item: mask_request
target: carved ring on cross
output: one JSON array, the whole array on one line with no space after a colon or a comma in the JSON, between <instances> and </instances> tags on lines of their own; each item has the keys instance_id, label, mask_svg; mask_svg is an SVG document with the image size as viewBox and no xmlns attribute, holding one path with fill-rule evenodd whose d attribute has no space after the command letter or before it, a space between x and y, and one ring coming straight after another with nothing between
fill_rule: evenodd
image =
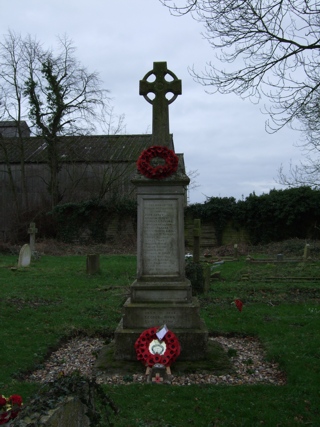
<instances>
[{"instance_id":1,"label":"carved ring on cross","mask_svg":"<svg viewBox=\"0 0 320 427\"><path fill-rule=\"evenodd\" d=\"M155 88L158 92L162 92L164 89L164 84L160 82L155 82ZM175 101L179 94L175 94L169 91L167 92L173 94L172 98L168 99L166 98L168 105ZM151 70L146 74L142 80L143 81L148 81L148 78L152 75L156 76L153 70ZM166 69L166 73L164 77L168 74L174 79L172 80L179 80L177 76L171 71ZM149 98L147 94L143 94L143 96L148 103L152 104L154 103L154 99ZM151 90L149 91L155 94L155 92Z\"/></svg>"}]
</instances>

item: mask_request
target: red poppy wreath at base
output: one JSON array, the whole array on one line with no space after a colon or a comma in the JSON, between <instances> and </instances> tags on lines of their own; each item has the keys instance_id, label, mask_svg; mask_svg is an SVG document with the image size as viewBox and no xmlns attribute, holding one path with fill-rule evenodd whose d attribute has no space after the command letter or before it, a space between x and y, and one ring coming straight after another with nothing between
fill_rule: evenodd
<instances>
[{"instance_id":1,"label":"red poppy wreath at base","mask_svg":"<svg viewBox=\"0 0 320 427\"><path fill-rule=\"evenodd\" d=\"M180 344L177 338L173 332L168 331L160 342L159 342L156 334L158 330L158 327L153 327L144 331L140 336L135 343L135 348L137 355L137 359L141 361L145 366L153 367L156 363L164 365L168 368L176 359L180 353ZM160 348L162 342L162 353L152 353L149 347L156 347Z\"/></svg>"},{"instance_id":2,"label":"red poppy wreath at base","mask_svg":"<svg viewBox=\"0 0 320 427\"><path fill-rule=\"evenodd\" d=\"M179 160L176 154L171 150L166 147L162 146L152 146L142 152L137 162L137 167L139 172L146 177L152 179L162 179L168 177L177 171ZM151 166L151 160L158 157L165 160L165 164L156 166Z\"/></svg>"}]
</instances>

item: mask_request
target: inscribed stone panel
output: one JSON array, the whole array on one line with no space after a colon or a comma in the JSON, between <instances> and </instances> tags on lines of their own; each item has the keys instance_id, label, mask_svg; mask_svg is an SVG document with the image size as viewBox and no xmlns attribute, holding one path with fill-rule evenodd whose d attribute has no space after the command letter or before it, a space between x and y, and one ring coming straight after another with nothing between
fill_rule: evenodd
<instances>
[{"instance_id":1,"label":"inscribed stone panel","mask_svg":"<svg viewBox=\"0 0 320 427\"><path fill-rule=\"evenodd\" d=\"M143 270L143 275L158 275L162 276L179 274L179 258L178 235L178 208L176 199L168 200L164 200L144 199L144 205L142 235L142 248Z\"/></svg>"}]
</instances>

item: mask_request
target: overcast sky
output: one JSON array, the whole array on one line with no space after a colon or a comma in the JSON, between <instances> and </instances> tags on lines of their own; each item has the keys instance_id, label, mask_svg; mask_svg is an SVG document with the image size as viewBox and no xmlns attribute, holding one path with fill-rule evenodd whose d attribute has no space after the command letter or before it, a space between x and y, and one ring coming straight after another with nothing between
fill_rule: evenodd
<instances>
[{"instance_id":1,"label":"overcast sky","mask_svg":"<svg viewBox=\"0 0 320 427\"><path fill-rule=\"evenodd\" d=\"M125 114L126 134L137 134L151 132L152 108L139 93L139 82L153 67L153 62L166 60L168 68L182 80L182 94L169 107L170 131L174 137L176 153L184 153L187 171L198 171L199 175L196 179L199 188L190 191L190 203L203 202L208 197L234 197L238 199L249 196L253 191L257 194L267 193L271 188L282 188L275 181L280 165L288 166L291 160L295 163L299 162L302 153L293 145L299 142L300 134L287 128L271 136L265 130L266 116L261 113L264 104L256 105L232 95L208 95L203 87L192 80L187 68L194 66L199 73L210 60L214 60L214 54L208 43L201 35L203 27L189 16L179 18L171 16L168 9L161 5L160 0L27 0L2 1L0 19L3 36L9 30L25 35L30 34L37 37L46 47L55 46L57 36L67 34L77 48L76 56L90 72L98 71L113 100L116 114Z\"/></svg>"}]
</instances>

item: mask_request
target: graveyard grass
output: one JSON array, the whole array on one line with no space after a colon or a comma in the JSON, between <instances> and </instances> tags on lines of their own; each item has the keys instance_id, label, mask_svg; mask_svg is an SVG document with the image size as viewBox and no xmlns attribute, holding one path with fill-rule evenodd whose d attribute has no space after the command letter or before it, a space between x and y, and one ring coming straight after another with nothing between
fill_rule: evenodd
<instances>
[{"instance_id":1,"label":"graveyard grass","mask_svg":"<svg viewBox=\"0 0 320 427\"><path fill-rule=\"evenodd\" d=\"M212 282L208 294L200 296L201 312L210 332L217 334L251 335L259 338L265 349L269 360L278 362L282 371L286 374L287 382L285 386L262 385L217 386L209 385L171 386L165 385L145 385L129 383L125 385L104 385L104 389L120 410L117 415L110 412L113 425L122 427L217 426L283 426L320 425L320 282L316 280L294 280L304 277L320 278L320 263L292 264L277 266L273 264L252 265L242 261L226 263L221 266L221 280ZM121 316L121 308L127 296L129 286L134 280L136 265L135 256L100 256L101 273L93 276L85 274L85 256L43 257L24 269L15 269L17 258L12 256L0 256L0 297L1 348L0 394L8 395L16 393L21 395L25 403L38 390L39 384L25 382L22 375L42 364L50 351L57 348L62 339L82 333L108 337L115 329ZM244 302L243 312L239 312L231 302L238 297ZM286 282L285 277L293 278Z\"/></svg>"}]
</instances>

